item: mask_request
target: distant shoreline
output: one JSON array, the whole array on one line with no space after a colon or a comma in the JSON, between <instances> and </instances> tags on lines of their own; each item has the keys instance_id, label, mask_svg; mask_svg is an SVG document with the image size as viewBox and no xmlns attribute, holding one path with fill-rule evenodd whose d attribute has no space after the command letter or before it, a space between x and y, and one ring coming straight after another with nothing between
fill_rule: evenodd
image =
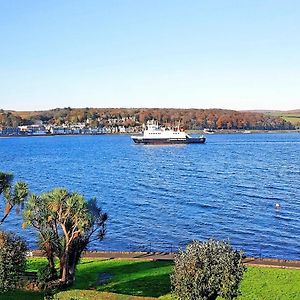
<instances>
[{"instance_id":1,"label":"distant shoreline","mask_svg":"<svg viewBox=\"0 0 300 300\"><path fill-rule=\"evenodd\" d=\"M188 130L185 132L192 134L200 134L209 136L211 135L218 134L216 135L225 134L275 134L296 133L300 133L300 129L290 130L219 130L217 129L212 132L205 132L202 130ZM61 136L59 137L70 136L100 136L127 135L137 135L142 133L138 133L134 132L132 133L111 133L89 134L54 134L32 135L0 135L0 138L29 138L34 137L32 138L43 137L54 137Z\"/></svg>"},{"instance_id":2,"label":"distant shoreline","mask_svg":"<svg viewBox=\"0 0 300 300\"><path fill-rule=\"evenodd\" d=\"M202 131L204 130L187 130L188 133L195 134L203 134L207 135L220 134L258 134L267 134L286 133L300 133L300 129L290 130L244 130L246 129L239 130L233 129L235 130L221 130L217 129L212 133L206 133Z\"/></svg>"},{"instance_id":3,"label":"distant shoreline","mask_svg":"<svg viewBox=\"0 0 300 300\"><path fill-rule=\"evenodd\" d=\"M122 135L132 135L129 133L104 133L102 134L53 134L35 135L14 135L8 136L4 135L0 135L0 138L28 138L49 137L57 137L57 136L61 137L65 137L76 136L76 137L83 136L103 136Z\"/></svg>"}]
</instances>

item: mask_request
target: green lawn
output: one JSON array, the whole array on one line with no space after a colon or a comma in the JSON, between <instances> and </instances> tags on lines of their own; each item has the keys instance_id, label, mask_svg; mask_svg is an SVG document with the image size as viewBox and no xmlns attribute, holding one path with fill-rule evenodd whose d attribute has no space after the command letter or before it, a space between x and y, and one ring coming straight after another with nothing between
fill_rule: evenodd
<instances>
[{"instance_id":1,"label":"green lawn","mask_svg":"<svg viewBox=\"0 0 300 300\"><path fill-rule=\"evenodd\" d=\"M282 116L283 118L284 119L289 122L290 122L294 125L299 125L300 123L300 114L298 115L286 115Z\"/></svg>"},{"instance_id":2,"label":"green lawn","mask_svg":"<svg viewBox=\"0 0 300 300\"><path fill-rule=\"evenodd\" d=\"M54 300L69 300L73 298L73 299L80 300L157 300L157 298L153 298L127 295L123 295L112 293L105 292L101 292L89 290L69 290L71 291L67 291L61 292L56 295Z\"/></svg>"},{"instance_id":3,"label":"green lawn","mask_svg":"<svg viewBox=\"0 0 300 300\"><path fill-rule=\"evenodd\" d=\"M150 261L125 260L113 260L83 259L81 263L78 267L76 281L71 290L60 293L59 300L69 300L71 297L79 299L85 299L134 300L145 299L141 297L160 297L161 300L168 300L172 299L170 293L170 282L169 277L172 267L172 263L163 261L152 262ZM237 299L242 300L271 300L300 299L300 270L277 269L271 268L249 267L241 286L242 295ZM0 294L0 299L10 300L21 299L36 300L43 299L42 294L26 292L16 291L11 293ZM29 259L28 266L28 270L33 271L45 264L45 260L38 258ZM107 282L102 285L100 281L106 278ZM134 295L139 297L132 297L127 295ZM113 294L102 293L100 292L109 292Z\"/></svg>"},{"instance_id":4,"label":"green lawn","mask_svg":"<svg viewBox=\"0 0 300 300\"><path fill-rule=\"evenodd\" d=\"M280 112L274 112L270 114L273 116L278 116L289 122L290 122L294 125L299 125L300 123L300 113L296 113Z\"/></svg>"},{"instance_id":5,"label":"green lawn","mask_svg":"<svg viewBox=\"0 0 300 300\"><path fill-rule=\"evenodd\" d=\"M275 268L249 267L245 275L241 285L242 296L238 297L239 300L277 300L300 299L300 270L281 269Z\"/></svg>"},{"instance_id":6,"label":"green lawn","mask_svg":"<svg viewBox=\"0 0 300 300\"><path fill-rule=\"evenodd\" d=\"M110 260L104 261L98 260L91 260L85 259L78 267L78 273L74 287L74 289L79 289L96 288L100 291L108 291L121 294L158 297L167 294L170 290L170 279L169 275L172 268L172 263L164 261L156 262L151 261L121 260ZM103 273L113 276L107 283L108 284L99 285L99 275ZM85 284L89 281L89 285Z\"/></svg>"}]
</instances>

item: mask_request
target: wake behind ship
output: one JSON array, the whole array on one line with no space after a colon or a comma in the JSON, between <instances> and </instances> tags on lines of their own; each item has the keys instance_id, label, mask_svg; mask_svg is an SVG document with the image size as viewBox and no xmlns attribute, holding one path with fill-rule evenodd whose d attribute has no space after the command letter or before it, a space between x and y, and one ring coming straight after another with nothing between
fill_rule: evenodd
<instances>
[{"instance_id":1,"label":"wake behind ship","mask_svg":"<svg viewBox=\"0 0 300 300\"><path fill-rule=\"evenodd\" d=\"M159 126L157 122L152 121L147 123L146 128L143 133L143 135L131 136L132 140L137 144L201 144L205 143L206 139L204 136L194 137L189 135L183 131L181 131L179 127L175 130L170 129Z\"/></svg>"}]
</instances>

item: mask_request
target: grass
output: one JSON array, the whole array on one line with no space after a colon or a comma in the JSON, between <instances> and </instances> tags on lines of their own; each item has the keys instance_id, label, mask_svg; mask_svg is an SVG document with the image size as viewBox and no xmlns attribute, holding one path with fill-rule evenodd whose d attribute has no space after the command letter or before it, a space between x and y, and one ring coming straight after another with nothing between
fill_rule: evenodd
<instances>
[{"instance_id":1,"label":"grass","mask_svg":"<svg viewBox=\"0 0 300 300\"><path fill-rule=\"evenodd\" d=\"M13 291L4 293L0 293L0 299L3 300L40 300L44 299L42 293L25 291L17 290L18 291Z\"/></svg>"},{"instance_id":2,"label":"grass","mask_svg":"<svg viewBox=\"0 0 300 300\"><path fill-rule=\"evenodd\" d=\"M163 300L171 300L169 275L172 269L172 262L160 261L115 260L83 259L78 267L77 272L76 280L71 290L62 292L58 295L60 300L68 300L71 298L91 300L91 299L124 300L141 300L152 299L142 297L154 297ZM238 297L238 300L280 300L300 299L300 271L296 270L269 268L249 267L241 286L242 295ZM0 294L0 299L15 300L15 299L26 300L38 300L43 299L42 294L22 291L14 291L10 293ZM46 263L45 259L37 258L33 258L28 261L27 269L31 271L35 271ZM102 274L106 274L109 278L106 283L100 284Z\"/></svg>"},{"instance_id":3,"label":"grass","mask_svg":"<svg viewBox=\"0 0 300 300\"><path fill-rule=\"evenodd\" d=\"M288 117L284 117L285 120L291 123L296 126L299 126L300 122L300 117L294 117L290 116Z\"/></svg>"},{"instance_id":4,"label":"grass","mask_svg":"<svg viewBox=\"0 0 300 300\"><path fill-rule=\"evenodd\" d=\"M281 300L300 299L300 270L281 269L275 268L249 267L245 275L241 285L242 296L238 297L239 300Z\"/></svg>"},{"instance_id":5,"label":"grass","mask_svg":"<svg viewBox=\"0 0 300 300\"><path fill-rule=\"evenodd\" d=\"M152 298L127 295L123 295L105 292L101 292L88 290L70 290L72 291L68 291L60 292L60 293L56 295L57 300L69 300L73 298L77 300L129 300L154 300L158 298Z\"/></svg>"},{"instance_id":6,"label":"grass","mask_svg":"<svg viewBox=\"0 0 300 300\"><path fill-rule=\"evenodd\" d=\"M26 271L31 272L36 272L43 267L47 265L47 260L45 258L41 258L37 257L38 258L30 258L27 260Z\"/></svg>"},{"instance_id":7,"label":"grass","mask_svg":"<svg viewBox=\"0 0 300 300\"><path fill-rule=\"evenodd\" d=\"M282 115L282 118L287 121L292 123L294 125L299 125L300 123L300 113L299 115L291 114L292 115L287 114L286 115Z\"/></svg>"},{"instance_id":8,"label":"grass","mask_svg":"<svg viewBox=\"0 0 300 300\"><path fill-rule=\"evenodd\" d=\"M172 262L162 261L157 262L149 261L123 260L97 260L85 259L78 267L78 271L74 287L74 289L78 289L95 288L99 291L107 291L115 293L131 295L159 297L159 296L167 294L170 290L170 280L169 275L172 268ZM104 273L112 276L106 284L100 285L99 282L99 275ZM87 287L87 282L89 283Z\"/></svg>"},{"instance_id":9,"label":"grass","mask_svg":"<svg viewBox=\"0 0 300 300\"><path fill-rule=\"evenodd\" d=\"M300 113L296 113L292 112L288 113L289 112L274 112L270 114L273 116L278 116L289 122L290 122L294 125L299 125L300 123Z\"/></svg>"}]
</instances>

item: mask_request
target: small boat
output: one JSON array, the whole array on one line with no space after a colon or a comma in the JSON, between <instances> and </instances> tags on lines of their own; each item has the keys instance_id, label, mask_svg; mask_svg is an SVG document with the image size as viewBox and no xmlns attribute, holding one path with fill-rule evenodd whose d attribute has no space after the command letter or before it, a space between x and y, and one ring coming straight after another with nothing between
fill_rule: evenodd
<instances>
[{"instance_id":1,"label":"small boat","mask_svg":"<svg viewBox=\"0 0 300 300\"><path fill-rule=\"evenodd\" d=\"M201 144L205 143L206 139L204 136L194 137L190 136L178 127L176 130L170 129L161 126L156 122L152 121L147 123L146 128L143 132L143 135L131 136L132 140L137 144Z\"/></svg>"},{"instance_id":2,"label":"small boat","mask_svg":"<svg viewBox=\"0 0 300 300\"><path fill-rule=\"evenodd\" d=\"M204 133L209 134L213 134L216 132L212 129L208 128L204 128L203 131Z\"/></svg>"}]
</instances>

